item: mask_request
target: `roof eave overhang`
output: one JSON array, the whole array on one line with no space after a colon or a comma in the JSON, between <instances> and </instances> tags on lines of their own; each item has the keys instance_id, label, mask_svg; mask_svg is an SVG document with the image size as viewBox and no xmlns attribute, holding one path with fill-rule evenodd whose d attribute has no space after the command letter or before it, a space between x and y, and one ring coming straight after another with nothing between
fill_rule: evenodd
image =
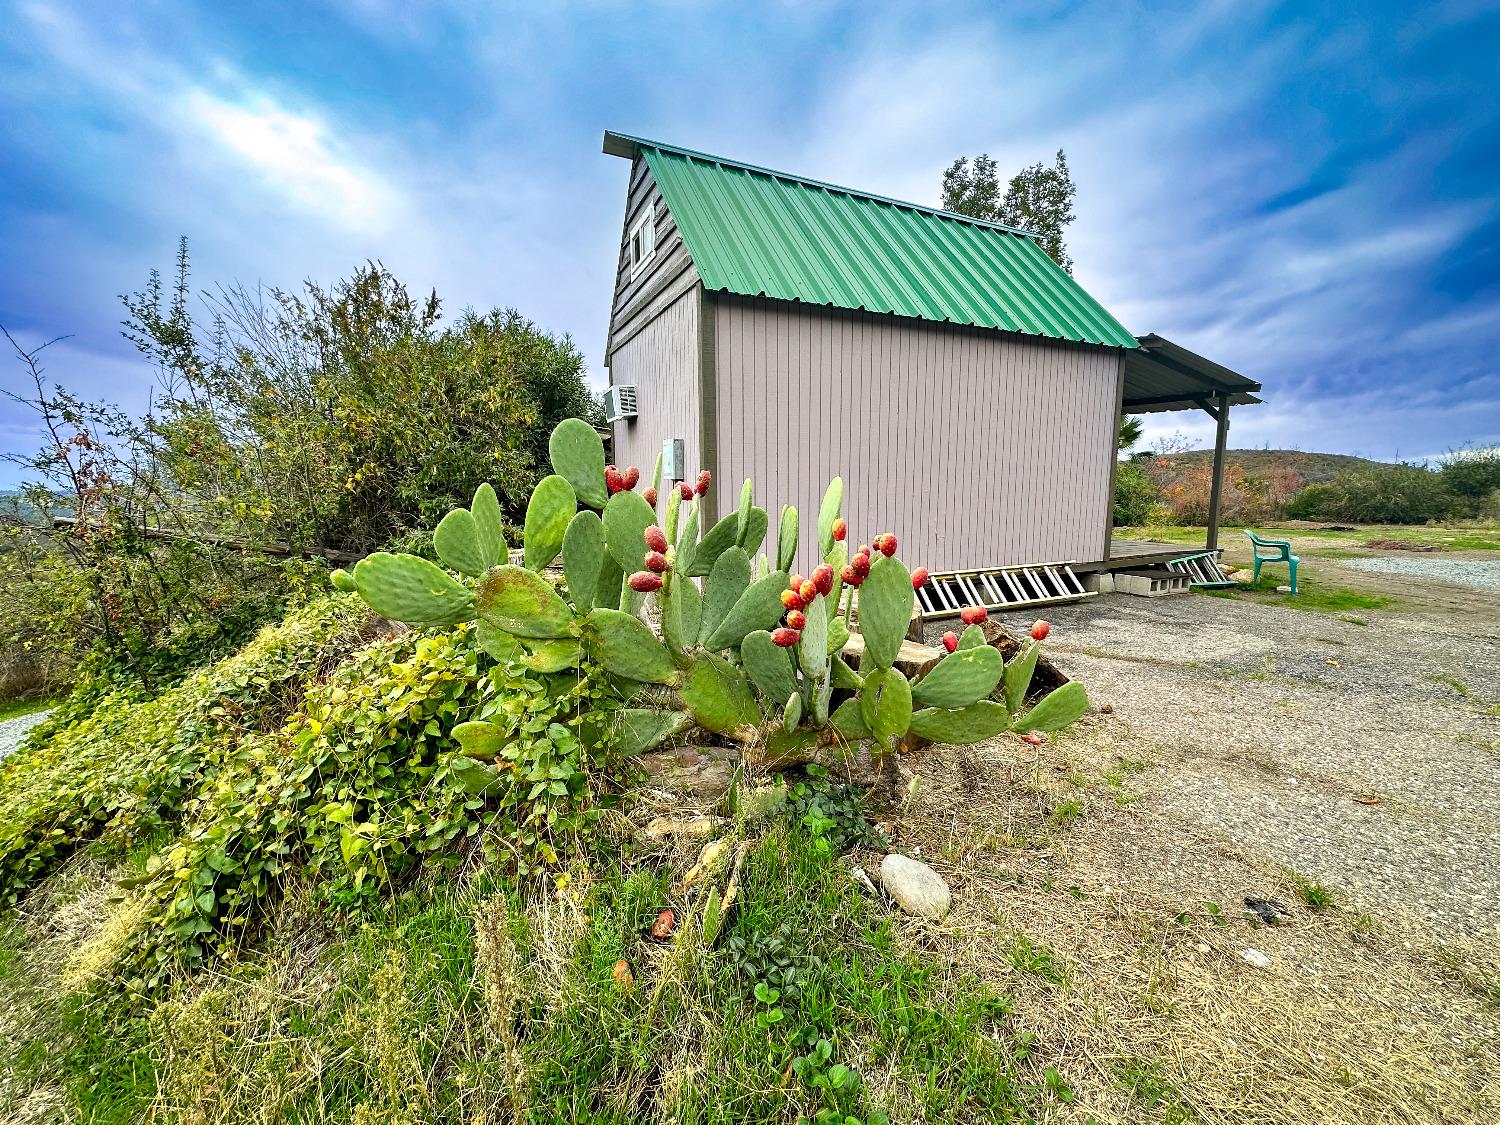
<instances>
[{"instance_id":1,"label":"roof eave overhang","mask_svg":"<svg viewBox=\"0 0 1500 1125\"><path fill-rule=\"evenodd\" d=\"M1155 334L1138 337L1139 349L1125 353L1125 390L1121 408L1128 413L1147 413L1213 407L1221 397L1228 397L1230 405L1260 404L1261 384Z\"/></svg>"}]
</instances>

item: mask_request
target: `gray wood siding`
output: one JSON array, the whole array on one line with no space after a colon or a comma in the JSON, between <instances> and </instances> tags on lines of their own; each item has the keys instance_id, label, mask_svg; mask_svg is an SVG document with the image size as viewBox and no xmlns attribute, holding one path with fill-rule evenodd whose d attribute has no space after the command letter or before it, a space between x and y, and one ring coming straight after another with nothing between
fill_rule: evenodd
<instances>
[{"instance_id":1,"label":"gray wood siding","mask_svg":"<svg viewBox=\"0 0 1500 1125\"><path fill-rule=\"evenodd\" d=\"M614 458L621 468L635 464L648 482L663 441L668 437L682 437L685 442L685 468L689 479L695 479L700 467L699 354L699 291L695 288L679 298L613 352L610 365L610 384L633 384L637 387L638 417L614 423Z\"/></svg>"},{"instance_id":2,"label":"gray wood siding","mask_svg":"<svg viewBox=\"0 0 1500 1125\"><path fill-rule=\"evenodd\" d=\"M845 513L856 545L888 529L898 536L904 561L939 571L1018 563L1099 559L1108 527L1119 368L1118 351L1026 341L981 330L896 320L887 316L811 308L767 300L715 296L717 486L729 496L747 476L755 480L757 502L772 508L788 501L798 506L803 528L796 566L805 573L816 561L816 513L826 483L837 474L846 478Z\"/></svg>"},{"instance_id":3,"label":"gray wood siding","mask_svg":"<svg viewBox=\"0 0 1500 1125\"><path fill-rule=\"evenodd\" d=\"M637 156L632 166L620 246L605 361L620 346L698 282L697 272L690 259L680 232L645 161ZM647 207L655 206L656 249L654 257L632 278L628 253L629 234Z\"/></svg>"}]
</instances>

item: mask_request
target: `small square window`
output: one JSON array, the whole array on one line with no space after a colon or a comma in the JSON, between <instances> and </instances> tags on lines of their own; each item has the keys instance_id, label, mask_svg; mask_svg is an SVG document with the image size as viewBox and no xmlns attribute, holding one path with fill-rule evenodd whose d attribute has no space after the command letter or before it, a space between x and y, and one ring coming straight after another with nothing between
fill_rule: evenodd
<instances>
[{"instance_id":1,"label":"small square window","mask_svg":"<svg viewBox=\"0 0 1500 1125\"><path fill-rule=\"evenodd\" d=\"M632 277L636 275L655 254L655 215L653 203L631 229L628 242L628 248Z\"/></svg>"}]
</instances>

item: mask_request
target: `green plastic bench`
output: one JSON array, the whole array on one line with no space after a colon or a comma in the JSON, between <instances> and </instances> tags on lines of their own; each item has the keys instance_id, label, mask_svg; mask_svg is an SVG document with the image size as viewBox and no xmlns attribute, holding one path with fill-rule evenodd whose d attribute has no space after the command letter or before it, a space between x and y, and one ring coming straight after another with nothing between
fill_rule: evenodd
<instances>
[{"instance_id":1,"label":"green plastic bench","mask_svg":"<svg viewBox=\"0 0 1500 1125\"><path fill-rule=\"evenodd\" d=\"M1297 573L1299 558L1291 553L1291 545L1289 541L1262 538L1249 529L1245 529L1245 533L1252 542L1253 560L1253 582L1257 582L1263 563L1288 563L1290 575L1289 583L1291 594L1295 596L1297 592Z\"/></svg>"}]
</instances>

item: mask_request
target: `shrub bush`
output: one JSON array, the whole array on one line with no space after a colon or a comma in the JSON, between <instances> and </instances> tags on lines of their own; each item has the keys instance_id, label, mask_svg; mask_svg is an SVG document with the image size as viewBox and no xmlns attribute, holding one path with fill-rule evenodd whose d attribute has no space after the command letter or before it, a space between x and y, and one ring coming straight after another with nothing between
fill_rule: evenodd
<instances>
[{"instance_id":1,"label":"shrub bush","mask_svg":"<svg viewBox=\"0 0 1500 1125\"><path fill-rule=\"evenodd\" d=\"M1393 524L1418 523L1444 518L1454 512L1454 498L1441 475L1420 464L1396 464L1391 466L1342 470L1328 484L1307 486L1282 508L1288 518L1344 520L1357 523Z\"/></svg>"},{"instance_id":2,"label":"shrub bush","mask_svg":"<svg viewBox=\"0 0 1500 1125\"><path fill-rule=\"evenodd\" d=\"M1151 522L1153 508L1160 503L1162 496L1160 484L1139 460L1130 460L1117 464L1113 498L1113 526L1142 526Z\"/></svg>"}]
</instances>

